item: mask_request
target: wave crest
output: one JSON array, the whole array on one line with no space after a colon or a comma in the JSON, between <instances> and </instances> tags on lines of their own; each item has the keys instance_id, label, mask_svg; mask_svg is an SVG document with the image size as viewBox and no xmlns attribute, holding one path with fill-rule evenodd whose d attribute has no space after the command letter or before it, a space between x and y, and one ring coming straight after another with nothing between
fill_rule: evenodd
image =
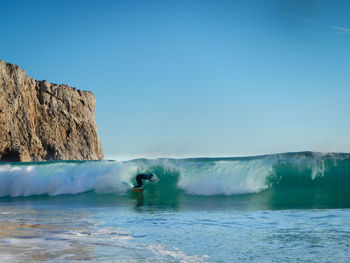
<instances>
[{"instance_id":1,"label":"wave crest","mask_svg":"<svg viewBox=\"0 0 350 263\"><path fill-rule=\"evenodd\" d=\"M14 163L0 164L0 196L15 196L75 194L90 191L101 193L111 192L120 194L124 194L133 184L137 173L156 173L158 181L152 184L146 182L145 189L159 198L168 199L179 194L212 196L217 195L232 195L253 194L267 192L276 200L288 193L287 200L299 195L300 198L315 198L316 195L327 196L332 199L334 195L349 197L347 190L350 186L350 154L322 154L306 152L307 153L291 153L253 157L237 158L210 158L188 159L139 159L125 162L107 161L94 161L78 162L68 161L41 163Z\"/></svg>"}]
</instances>

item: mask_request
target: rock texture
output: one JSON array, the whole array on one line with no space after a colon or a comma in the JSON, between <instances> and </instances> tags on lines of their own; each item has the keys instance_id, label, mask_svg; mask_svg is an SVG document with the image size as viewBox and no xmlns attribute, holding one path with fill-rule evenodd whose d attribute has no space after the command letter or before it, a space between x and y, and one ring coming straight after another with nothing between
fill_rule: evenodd
<instances>
[{"instance_id":1,"label":"rock texture","mask_svg":"<svg viewBox=\"0 0 350 263\"><path fill-rule=\"evenodd\" d=\"M95 98L91 92L78 90L67 85L52 84L46 81L38 81L27 76L25 71L18 66L0 61L0 161L33 161L56 160L84 160L103 159L103 154L97 131L94 112L95 106Z\"/></svg>"}]
</instances>

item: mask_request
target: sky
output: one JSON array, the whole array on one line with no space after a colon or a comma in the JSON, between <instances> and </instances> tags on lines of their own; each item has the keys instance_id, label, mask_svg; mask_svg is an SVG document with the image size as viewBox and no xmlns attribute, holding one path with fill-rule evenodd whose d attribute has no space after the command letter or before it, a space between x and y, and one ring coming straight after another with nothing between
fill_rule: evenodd
<instances>
[{"instance_id":1,"label":"sky","mask_svg":"<svg viewBox=\"0 0 350 263\"><path fill-rule=\"evenodd\" d=\"M106 159L126 159L142 157L166 157L241 156L295 151L350 152L350 1L324 0L273 0L241 1L207 0L147 1L127 0L123 1L55 0L12 1L0 0L0 59L22 66L30 77L57 83L64 83L77 88L93 92L96 98L96 117L98 132Z\"/></svg>"}]
</instances>

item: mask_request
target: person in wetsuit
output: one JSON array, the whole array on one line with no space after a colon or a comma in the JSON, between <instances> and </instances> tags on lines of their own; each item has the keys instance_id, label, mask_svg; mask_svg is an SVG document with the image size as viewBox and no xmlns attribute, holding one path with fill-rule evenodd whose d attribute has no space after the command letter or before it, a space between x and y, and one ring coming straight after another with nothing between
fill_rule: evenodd
<instances>
[{"instance_id":1,"label":"person in wetsuit","mask_svg":"<svg viewBox=\"0 0 350 263\"><path fill-rule=\"evenodd\" d=\"M138 188L142 187L143 184L142 179L152 181L153 175L154 174L148 174L150 175L144 174L138 174L136 177L137 185L132 188Z\"/></svg>"}]
</instances>

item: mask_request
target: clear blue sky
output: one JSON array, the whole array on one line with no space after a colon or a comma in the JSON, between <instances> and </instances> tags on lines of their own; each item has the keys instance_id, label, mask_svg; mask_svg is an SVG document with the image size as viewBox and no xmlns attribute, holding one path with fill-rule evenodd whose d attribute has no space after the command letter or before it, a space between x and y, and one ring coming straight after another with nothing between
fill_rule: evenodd
<instances>
[{"instance_id":1,"label":"clear blue sky","mask_svg":"<svg viewBox=\"0 0 350 263\"><path fill-rule=\"evenodd\" d=\"M155 157L218 156L231 156L307 150L350 152L350 1L321 0L221 1L217 0L181 1L61 1L12 1L0 0L0 41L1 59L19 65L26 70L29 76L57 83L65 83L80 89L92 91L96 98L96 118L104 151L106 158Z\"/></svg>"}]
</instances>

